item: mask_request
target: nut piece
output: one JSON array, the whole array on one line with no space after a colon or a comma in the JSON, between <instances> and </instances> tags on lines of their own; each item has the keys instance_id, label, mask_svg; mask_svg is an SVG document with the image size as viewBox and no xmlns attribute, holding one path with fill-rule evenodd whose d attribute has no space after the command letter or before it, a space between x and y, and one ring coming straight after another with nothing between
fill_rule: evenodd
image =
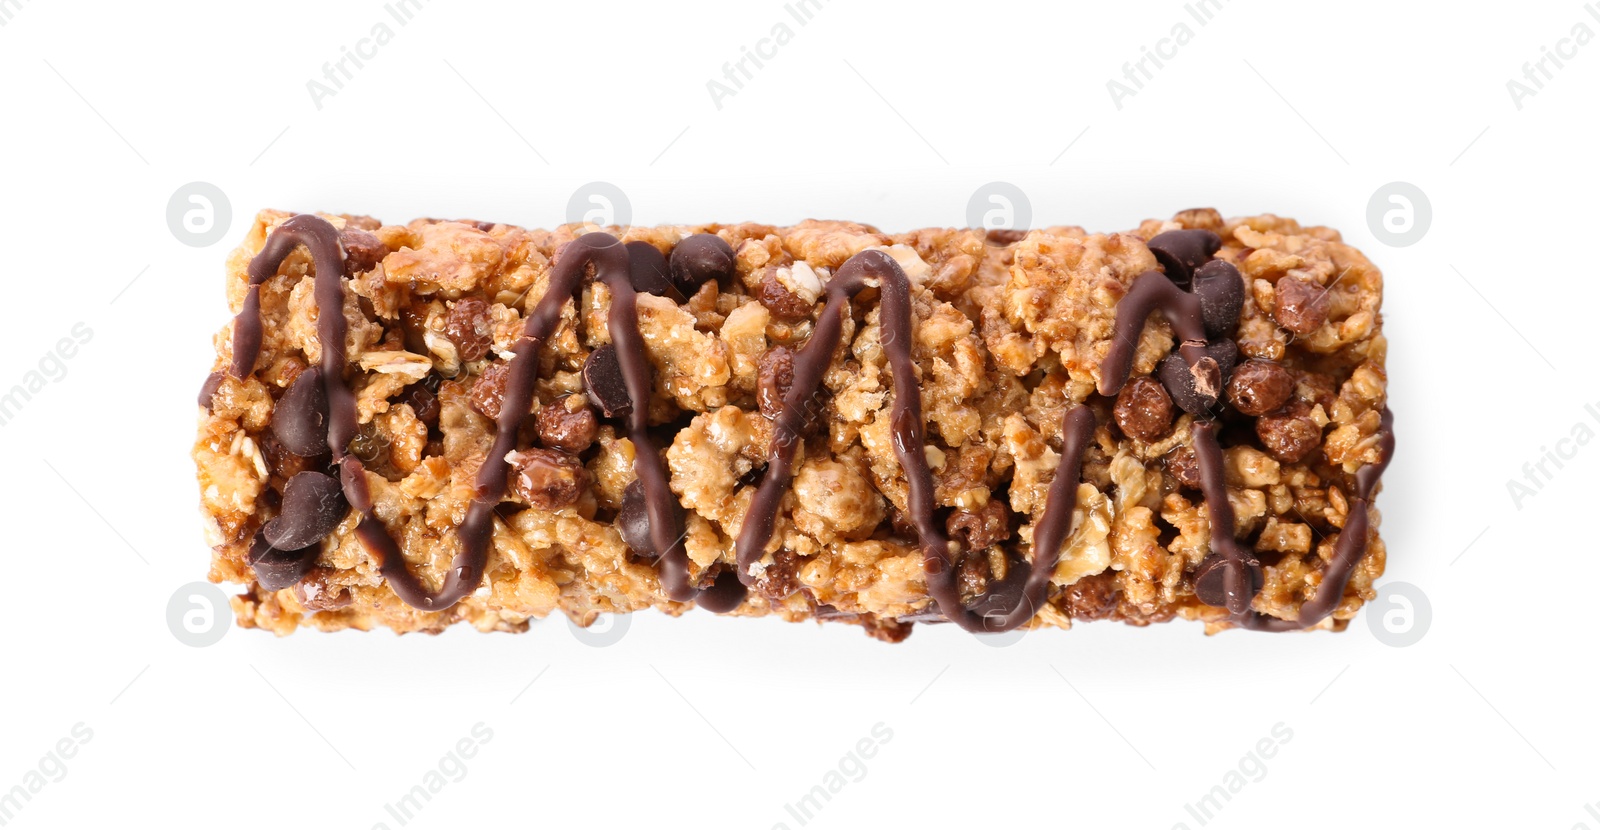
<instances>
[{"instance_id":1,"label":"nut piece","mask_svg":"<svg viewBox=\"0 0 1600 830\"><path fill-rule=\"evenodd\" d=\"M598 432L598 421L583 394L573 394L543 406L537 412L536 425L540 442L546 447L575 454L580 453L593 444Z\"/></svg>"},{"instance_id":2,"label":"nut piece","mask_svg":"<svg viewBox=\"0 0 1600 830\"><path fill-rule=\"evenodd\" d=\"M811 316L813 305L791 291L778 279L776 267L768 267L756 290L756 298L775 318L787 322L795 322L807 319Z\"/></svg>"},{"instance_id":3,"label":"nut piece","mask_svg":"<svg viewBox=\"0 0 1600 830\"><path fill-rule=\"evenodd\" d=\"M947 532L951 540L961 542L968 551L983 551L1010 537L1010 512L1005 503L998 499L991 499L977 510L960 509L953 511L946 521Z\"/></svg>"},{"instance_id":4,"label":"nut piece","mask_svg":"<svg viewBox=\"0 0 1600 830\"><path fill-rule=\"evenodd\" d=\"M375 234L352 227L348 227L340 232L340 242L345 252L345 271L347 276L353 277L373 270L389 252L387 247Z\"/></svg>"},{"instance_id":5,"label":"nut piece","mask_svg":"<svg viewBox=\"0 0 1600 830\"><path fill-rule=\"evenodd\" d=\"M1172 399L1161 383L1147 375L1131 379L1118 394L1113 413L1116 421L1126 435L1145 441L1155 441L1166 435L1171 429L1174 411Z\"/></svg>"},{"instance_id":6,"label":"nut piece","mask_svg":"<svg viewBox=\"0 0 1600 830\"><path fill-rule=\"evenodd\" d=\"M758 388L757 397L759 409L762 415L770 420L776 419L783 410L784 400L792 385L794 374L794 352L786 346L776 346L761 355L758 361Z\"/></svg>"},{"instance_id":7,"label":"nut piece","mask_svg":"<svg viewBox=\"0 0 1600 830\"><path fill-rule=\"evenodd\" d=\"M1285 276L1276 283L1273 317L1281 327L1296 334L1308 334L1325 324L1329 313L1331 301L1326 290L1312 282L1296 277Z\"/></svg>"},{"instance_id":8,"label":"nut piece","mask_svg":"<svg viewBox=\"0 0 1600 830\"><path fill-rule=\"evenodd\" d=\"M1239 366L1227 386L1228 401L1241 413L1253 416L1264 415L1283 406L1294 392L1295 384L1292 375L1280 365L1269 361L1251 359Z\"/></svg>"},{"instance_id":9,"label":"nut piece","mask_svg":"<svg viewBox=\"0 0 1600 830\"><path fill-rule=\"evenodd\" d=\"M468 394L469 403L478 412L491 420L498 420L510 375L509 363L497 363L488 366L475 382Z\"/></svg>"},{"instance_id":10,"label":"nut piece","mask_svg":"<svg viewBox=\"0 0 1600 830\"><path fill-rule=\"evenodd\" d=\"M588 487L588 472L576 457L559 451L539 448L511 453L506 459L513 465L509 475L509 490L513 499L544 510L558 510L576 503Z\"/></svg>"},{"instance_id":11,"label":"nut piece","mask_svg":"<svg viewBox=\"0 0 1600 830\"><path fill-rule=\"evenodd\" d=\"M1302 401L1295 401L1290 404L1270 414L1262 416L1257 420L1256 431L1266 449L1282 462L1293 463L1300 461L1321 445L1321 429L1310 416L1310 405Z\"/></svg>"},{"instance_id":12,"label":"nut piece","mask_svg":"<svg viewBox=\"0 0 1600 830\"><path fill-rule=\"evenodd\" d=\"M478 297L465 297L454 304L449 311L445 324L445 336L456 346L459 357L464 363L481 359L488 353L493 341L493 323L490 316L488 303Z\"/></svg>"}]
</instances>

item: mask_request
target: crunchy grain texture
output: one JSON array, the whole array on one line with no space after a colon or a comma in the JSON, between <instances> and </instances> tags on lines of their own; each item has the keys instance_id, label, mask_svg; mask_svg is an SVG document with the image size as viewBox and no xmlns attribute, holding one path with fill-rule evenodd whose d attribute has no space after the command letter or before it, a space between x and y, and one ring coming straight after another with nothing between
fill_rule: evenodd
<instances>
[{"instance_id":1,"label":"crunchy grain texture","mask_svg":"<svg viewBox=\"0 0 1600 830\"><path fill-rule=\"evenodd\" d=\"M914 348L941 520L985 548L957 564L972 590L1007 566L1004 547L1027 549L1058 465L1064 408L1087 400L1101 424L1085 458L1074 527L1054 575L1051 601L1029 625L1070 627L1074 620L1112 619L1140 625L1183 617L1226 628L1226 614L1195 599L1190 574L1209 550L1207 513L1195 484L1187 414L1167 428L1114 426L1113 401L1094 394L1119 301L1136 275L1157 265L1143 240L1179 226L1214 229L1246 280L1246 298L1237 339L1244 357L1277 362L1294 380L1288 402L1259 419L1229 410L1223 435L1236 534L1261 556L1266 576L1255 610L1292 620L1316 589L1347 517L1354 470L1377 459L1376 432L1386 393L1379 270L1334 231L1268 215L1228 220L1205 208L1112 235L1051 227L1014 238L955 228L886 234L856 223L809 221L785 228L754 224L629 228L620 235L668 250L688 233L716 232L734 248L737 272L730 284L708 283L686 301L640 296L640 326L655 373L650 420L678 429L664 453L686 520L691 572L702 579L734 564L733 544L765 458L774 394L786 387L789 356L810 334L822 284L851 254L885 247L913 281ZM522 481L498 512L485 583L445 612L419 612L395 598L353 535L354 513L324 542L317 568L293 588L267 592L255 582L246 557L252 535L274 512L287 477L325 459L299 460L279 448L267 428L275 400L319 353L307 253L300 249L260 291L266 338L253 376L221 381L194 445L213 580L244 585L233 605L241 625L288 633L299 627L435 631L461 621L483 630L515 630L558 610L585 625L598 614L654 608L676 616L692 606L664 599L653 565L627 549L613 522L632 473L633 446L610 423L583 418L581 369L590 350L608 342L605 286L588 283L543 349L536 412L522 433ZM501 224L421 220L397 227L362 217L326 216L359 244L346 294L349 367L376 509L414 568L435 585L457 549L453 528L463 517L494 428L485 411L498 407L496 375L564 245L586 229L526 230ZM899 618L929 611L918 550L905 528L906 483L893 456L888 418L892 395L877 305L865 294L848 321L774 534L774 552L756 567L756 588L734 615L847 620L891 641L910 630ZM1325 628L1342 629L1373 590L1386 558L1374 508L1368 551ZM228 261L226 291L232 311L243 301L247 263L287 213L266 210ZM1147 376L1174 344L1169 326L1154 315L1137 343L1133 376ZM231 359L231 324L215 336L219 372Z\"/></svg>"}]
</instances>

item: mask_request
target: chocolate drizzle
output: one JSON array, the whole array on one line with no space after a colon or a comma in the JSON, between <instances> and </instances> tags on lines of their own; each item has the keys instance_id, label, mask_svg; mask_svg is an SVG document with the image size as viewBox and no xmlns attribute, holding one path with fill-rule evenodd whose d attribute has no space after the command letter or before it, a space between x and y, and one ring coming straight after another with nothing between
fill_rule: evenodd
<instances>
[{"instance_id":1,"label":"chocolate drizzle","mask_svg":"<svg viewBox=\"0 0 1600 830\"><path fill-rule=\"evenodd\" d=\"M764 556L774 534L778 509L793 474L792 466L805 424L819 404L823 375L839 345L850 299L867 287L881 290L882 345L889 359L894 388L891 416L892 441L908 485L907 511L918 534L929 593L945 617L968 631L1003 632L1027 623L1043 603L1074 512L1082 453L1094 433L1094 414L1084 405L1070 407L1064 418L1062 459L1035 532L1033 563L1029 569L1014 568L1007 578L969 606L962 604L950 558L954 548L934 520L934 483L926 461L920 389L911 352L913 336L909 280L894 259L882 251L864 251L850 258L827 283L825 305L810 338L794 359L792 383L774 423L767 468L746 514L736 546L739 579L749 585L754 579L751 569Z\"/></svg>"},{"instance_id":2,"label":"chocolate drizzle","mask_svg":"<svg viewBox=\"0 0 1600 830\"><path fill-rule=\"evenodd\" d=\"M231 375L242 378L252 373L261 348L260 284L274 275L295 247L304 245L312 256L322 385L327 403L327 444L339 473L339 492L360 515L355 534L397 596L416 609L441 612L479 588L485 577L497 506L504 496L519 427L534 409L539 349L555 332L564 306L581 286L590 267L611 293L607 327L628 405L613 407L635 449L634 469L644 515L635 517L631 545L644 535L667 598L724 613L741 605L774 536L780 503L791 481L796 453L821 404L823 377L839 346L852 299L867 288L880 291L882 342L893 377L891 432L895 454L907 481L907 514L917 534L929 594L945 618L972 632L1003 632L1026 624L1049 599L1050 580L1070 532L1084 454L1097 429L1094 414L1086 404L1070 405L1063 416L1060 465L1034 529L1031 564L1012 568L971 603L963 603L952 561L961 553L935 520L934 480L927 464L920 388L911 349L914 335L910 282L895 260L883 251L864 251L847 260L825 287L826 303L810 337L793 359L793 378L776 413L767 466L746 514L735 546L737 569L718 572L709 588L691 584L683 516L647 421L653 381L639 325L629 250L610 234L592 232L568 244L555 263L545 295L529 310L506 370L508 377L491 448L477 474L472 501L456 533L459 549L441 584L432 590L411 570L397 544L377 516L363 463L348 450L357 428L355 397L345 380L347 322L344 315L345 250L338 230L318 216L297 214L278 227L249 266L249 286L234 328ZM1212 551L1193 577L1201 600L1226 608L1231 622L1247 629L1280 631L1313 626L1335 611L1367 547L1370 499L1393 452L1392 417L1385 408L1378 437L1380 460L1357 470L1349 512L1316 594L1303 604L1299 621L1281 620L1250 610L1261 583L1260 562L1233 537L1234 514L1228 498L1216 421L1197 417L1191 435L1210 521ZM1180 341L1177 349L1193 378L1195 393L1220 400L1224 370L1210 354L1202 298L1179 287L1160 271L1147 271L1136 278L1118 306L1112 343L1101 364L1100 394L1114 397L1128 380L1136 348L1149 314L1161 310ZM321 550L315 543L299 551L257 550L251 558L274 562L274 584L304 571ZM206 405L222 377L210 377L200 399ZM723 251L703 240L696 250Z\"/></svg>"},{"instance_id":3,"label":"chocolate drizzle","mask_svg":"<svg viewBox=\"0 0 1600 830\"><path fill-rule=\"evenodd\" d=\"M1229 500L1217 423L1199 412L1190 429L1211 531L1211 551L1193 575L1196 593L1203 602L1227 609L1231 623L1251 630L1282 631L1313 627L1337 609L1356 566L1366 554L1369 527L1368 506L1376 486L1393 453L1392 415L1386 407L1382 412L1379 433L1380 460L1355 472L1356 488L1346 520L1315 596L1302 604L1299 620L1285 620L1253 611L1250 606L1262 583L1261 563L1234 538L1234 513ZM1162 312L1180 339L1179 352L1193 375L1197 393L1220 398L1220 389L1208 393L1207 386L1216 361L1205 353L1212 343L1207 340L1201 297L1180 288L1171 278L1153 270L1137 276L1117 308L1113 340L1102 362L1098 392L1109 397L1118 394L1129 378L1135 349L1148 316L1156 309ZM1212 330L1231 330L1232 326L1213 323ZM1196 261L1189 265L1197 270L1207 263Z\"/></svg>"},{"instance_id":4,"label":"chocolate drizzle","mask_svg":"<svg viewBox=\"0 0 1600 830\"><path fill-rule=\"evenodd\" d=\"M353 394L345 383L344 252L337 229L318 216L298 215L281 224L249 266L250 288L235 324L233 374L240 378L252 372L262 341L258 285L273 275L296 245L306 245L313 257L322 375L329 406L328 442L346 499L361 515L355 534L397 596L411 606L432 612L447 609L482 584L493 530L494 510L505 494L509 464L505 457L515 449L518 428L533 408L540 345L552 335L560 321L562 308L580 286L588 266L593 263L596 279L606 284L612 295L607 323L632 407L626 412L628 436L635 446L635 474L643 486L652 545L659 560L664 592L675 601L700 600L701 605L715 611L731 610L744 600L744 587L726 574L704 592L689 584L682 520L647 422L651 376L639 328L627 250L611 234L590 233L569 244L554 266L546 293L528 314L508 367L509 375L491 450L478 471L473 501L457 530L459 549L440 587L431 591L408 566L397 544L376 515L363 464L346 449L358 426Z\"/></svg>"},{"instance_id":5,"label":"chocolate drizzle","mask_svg":"<svg viewBox=\"0 0 1600 830\"><path fill-rule=\"evenodd\" d=\"M1204 320L1200 298L1181 289L1162 273L1151 270L1138 275L1118 305L1111 344L1102 362L1098 391L1104 396L1115 396L1129 378L1135 351L1147 318L1154 310L1160 310L1169 322L1180 340L1179 352L1195 379L1195 388L1200 394L1213 398L1220 394L1220 370L1215 359L1207 356Z\"/></svg>"}]
</instances>

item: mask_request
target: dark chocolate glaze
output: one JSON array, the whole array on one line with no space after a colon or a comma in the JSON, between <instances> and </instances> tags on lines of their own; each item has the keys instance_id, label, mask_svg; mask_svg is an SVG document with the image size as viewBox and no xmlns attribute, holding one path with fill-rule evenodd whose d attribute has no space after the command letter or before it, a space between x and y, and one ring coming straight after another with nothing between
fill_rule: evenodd
<instances>
[{"instance_id":1,"label":"dark chocolate glaze","mask_svg":"<svg viewBox=\"0 0 1600 830\"><path fill-rule=\"evenodd\" d=\"M1197 390L1214 397L1220 393L1220 389L1207 389L1216 382L1214 376L1196 368L1207 356L1204 320L1200 298L1181 289L1160 272L1151 270L1137 276L1118 305L1111 344L1102 362L1098 391L1104 396L1116 396L1129 378L1135 351L1147 318L1153 311L1160 310L1169 322L1180 342L1178 351L1195 375Z\"/></svg>"},{"instance_id":2,"label":"dark chocolate glaze","mask_svg":"<svg viewBox=\"0 0 1600 830\"><path fill-rule=\"evenodd\" d=\"M919 384L910 348L914 338L909 281L895 260L883 251L864 251L850 258L827 283L825 306L807 343L794 358L793 380L774 425L767 468L747 511L736 546L739 579L753 582L752 568L765 554L774 533L779 505L793 475L793 462L808 417L819 404L823 376L840 344L843 321L850 299L865 288L879 289L882 331L881 344L888 356L894 388L891 416L892 441L908 485L908 514L918 533L929 593L945 617L969 631L1002 632L1029 622L1043 602L1075 509L1082 454L1093 435L1096 421L1087 406L1071 406L1064 417L1062 459L1035 531L1033 563L1029 569L1013 568L1009 577L967 607L962 604L950 558L956 552L934 519L934 482L926 460Z\"/></svg>"},{"instance_id":3,"label":"dark chocolate glaze","mask_svg":"<svg viewBox=\"0 0 1600 830\"><path fill-rule=\"evenodd\" d=\"M250 288L235 324L233 373L240 378L252 372L262 341L258 285L275 273L295 246L304 245L311 251L315 272L314 296L319 310L339 309L340 313L318 313L318 337L322 347L322 373L329 405L328 441L346 499L361 515L355 534L399 599L421 610L440 611L453 605L482 584L493 532L494 509L504 496L509 468L506 456L515 449L518 428L534 407L539 346L555 332L564 306L580 286L589 264L612 292L608 325L632 406L626 414L628 436L635 446L635 472L644 489L653 552L659 561L663 590L675 601L700 600L700 604L715 611L731 610L744 600L745 588L728 574L704 592L689 584L683 527L659 452L646 427L652 379L639 328L627 250L607 233L590 233L570 243L555 263L546 293L528 314L508 367L509 375L491 449L476 477L474 498L456 532L459 548L441 586L430 590L408 566L396 542L377 518L363 464L346 449L358 426L354 398L345 381L344 254L337 229L318 216L298 215L281 224L249 266Z\"/></svg>"},{"instance_id":4,"label":"dark chocolate glaze","mask_svg":"<svg viewBox=\"0 0 1600 830\"><path fill-rule=\"evenodd\" d=\"M345 382L344 252L337 229L320 217L299 214L281 224L249 266L249 289L234 325L232 375L243 378L252 372L262 344L259 289L298 245L309 248L315 269L314 297L318 308L339 311L318 314L322 380L328 403L328 444L344 496L361 515L355 534L400 600L425 611L445 610L483 584L496 506L502 499L519 426L534 409L539 347L558 327L563 307L580 287L589 265L612 292L607 326L632 406L620 413L635 449L635 475L644 495L650 557L657 562L665 595L722 613L740 606L775 530L778 508L791 480L796 451L821 401L823 376L838 348L850 300L866 288L881 292L882 340L895 385L890 420L894 449L908 482L908 516L918 533L929 594L944 617L970 631L1001 632L1026 624L1048 600L1049 581L1069 533L1084 452L1096 431L1093 413L1086 405L1070 406L1063 417L1061 462L1034 533L1033 560L1027 569L1017 567L969 605L962 603L951 558L960 553L935 521L934 482L926 462L920 392L910 346L914 335L909 281L894 259L882 251L865 251L849 259L826 285L826 303L810 338L794 359L794 379L775 422L768 463L736 542L737 569L718 574L708 589L691 585L682 514L647 422L652 376L639 327L628 249L607 233L590 233L570 243L555 263L546 293L528 313L508 367L509 376L492 447L477 475L473 500L457 531L459 549L440 587L430 590L408 566L397 544L376 516L363 464L347 450L358 428L354 395ZM1196 420L1191 433L1210 521L1212 554L1204 567L1219 571L1219 599L1237 626L1259 630L1287 630L1314 625L1337 609L1352 573L1366 552L1371 496L1393 452L1392 417L1385 408L1379 435L1380 460L1357 471L1349 514L1319 588L1295 622L1265 616L1249 609L1260 580L1259 562L1235 540L1215 421ZM1162 310L1180 341L1178 349L1198 383L1208 376L1206 330L1200 299L1159 272L1149 270L1135 279L1118 307L1113 341L1101 365L1100 394L1115 396L1128 379L1137 342L1150 312ZM221 381L218 374L207 381L207 393Z\"/></svg>"},{"instance_id":5,"label":"dark chocolate glaze","mask_svg":"<svg viewBox=\"0 0 1600 830\"><path fill-rule=\"evenodd\" d=\"M1191 436L1211 528L1210 552L1194 575L1196 592L1204 602L1227 608L1231 623L1251 630L1282 631L1312 627L1338 608L1353 571L1366 553L1369 533L1368 504L1393 451L1392 415L1386 406L1382 413L1379 435L1380 461L1360 468L1355 475L1356 491L1350 500L1350 510L1315 596L1303 603L1299 620L1285 620L1253 611L1250 606L1261 585L1260 563L1234 537L1234 513L1228 498L1217 422L1201 415L1192 423ZM1109 397L1118 394L1129 377L1135 350L1148 316L1160 309L1180 340L1179 351L1199 385L1206 367L1198 365L1208 345L1201 297L1186 291L1159 272L1147 271L1136 277L1117 309L1113 341L1101 364L1098 392ZM1212 320L1212 331L1232 331L1237 320ZM1197 259L1186 264L1189 271L1203 270L1206 263Z\"/></svg>"},{"instance_id":6,"label":"dark chocolate glaze","mask_svg":"<svg viewBox=\"0 0 1600 830\"><path fill-rule=\"evenodd\" d=\"M1334 556L1327 564L1323 579L1315 595L1303 604L1298 622L1302 628L1314 625L1335 611L1342 601L1351 576L1367 550L1369 531L1369 504L1375 489L1392 458L1394 450L1393 419L1391 412L1386 406L1382 412L1378 435L1380 455L1377 462L1362 467L1355 473L1355 492L1350 500L1346 521L1335 544Z\"/></svg>"}]
</instances>

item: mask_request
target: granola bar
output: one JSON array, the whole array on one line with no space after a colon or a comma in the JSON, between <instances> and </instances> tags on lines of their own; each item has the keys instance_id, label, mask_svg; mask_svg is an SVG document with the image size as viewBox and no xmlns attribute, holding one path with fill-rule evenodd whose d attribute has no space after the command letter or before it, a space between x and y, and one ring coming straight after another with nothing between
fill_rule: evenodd
<instances>
[{"instance_id":1,"label":"granola bar","mask_svg":"<svg viewBox=\"0 0 1600 830\"><path fill-rule=\"evenodd\" d=\"M1372 500L1394 445L1386 400L1380 271L1334 231L1268 215L1225 220L1213 209L1194 209L1117 234L1060 226L1023 232L932 228L894 235L852 222L527 230L495 222L420 220L401 227L354 216L262 212L228 263L227 294L236 319L216 335L217 360L202 389L196 459L214 581L244 585L232 603L240 624L285 634L299 627L436 632L456 622L513 632L558 610L585 626L602 613L655 609L848 622L895 642L919 623L949 622L978 633L1106 619L1141 625L1183 617L1219 629L1342 630L1373 593L1386 557Z\"/></svg>"}]
</instances>

